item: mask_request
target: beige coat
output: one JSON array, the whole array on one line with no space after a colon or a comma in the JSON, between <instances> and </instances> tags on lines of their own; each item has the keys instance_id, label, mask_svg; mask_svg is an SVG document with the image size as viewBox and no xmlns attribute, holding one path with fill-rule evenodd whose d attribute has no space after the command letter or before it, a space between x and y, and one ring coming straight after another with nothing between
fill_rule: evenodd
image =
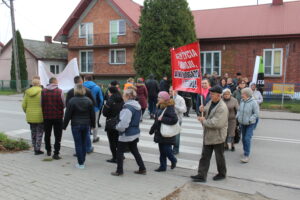
<instances>
[{"instance_id":1,"label":"beige coat","mask_svg":"<svg viewBox=\"0 0 300 200\"><path fill-rule=\"evenodd\" d=\"M227 136L228 120L228 116L229 114L228 109L226 105L222 99L221 99L214 109L210 112L209 116L208 117L208 113L211 103L211 101L206 105L204 109L205 115L205 120L203 121L204 133L203 139L204 145L213 145L223 143L225 142Z\"/></svg>"}]
</instances>

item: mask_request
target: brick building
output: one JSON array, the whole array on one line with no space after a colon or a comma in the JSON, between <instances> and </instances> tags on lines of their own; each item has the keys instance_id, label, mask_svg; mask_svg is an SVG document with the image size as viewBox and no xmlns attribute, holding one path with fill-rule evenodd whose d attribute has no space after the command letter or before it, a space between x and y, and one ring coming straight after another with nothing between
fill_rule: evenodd
<instances>
[{"instance_id":1,"label":"brick building","mask_svg":"<svg viewBox=\"0 0 300 200\"><path fill-rule=\"evenodd\" d=\"M266 82L283 82L286 48L289 43L289 56L287 60L287 82L300 83L300 28L299 24L300 18L300 1L283 3L283 0L274 0L271 4L205 10L192 11L195 21L197 37L200 43L203 73L211 73L216 70L219 74L229 73L232 77L238 71L251 79L256 55L264 56ZM142 7L131 0L82 0L67 20L54 39L63 42L68 42L68 59L78 58L81 75L92 74L97 78L106 79L114 77L124 78L135 75L133 64L134 47L139 37L139 19Z\"/></svg>"}]
</instances>

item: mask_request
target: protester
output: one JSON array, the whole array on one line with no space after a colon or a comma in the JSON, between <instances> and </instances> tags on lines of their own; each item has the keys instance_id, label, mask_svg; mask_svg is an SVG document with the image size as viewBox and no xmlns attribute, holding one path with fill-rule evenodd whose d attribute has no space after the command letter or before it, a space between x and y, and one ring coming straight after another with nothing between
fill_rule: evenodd
<instances>
[{"instance_id":1,"label":"protester","mask_svg":"<svg viewBox=\"0 0 300 200\"><path fill-rule=\"evenodd\" d=\"M26 119L30 126L31 133L32 145L34 149L34 154L37 155L44 154L44 153L41 149L42 140L44 131L43 116L41 104L41 93L42 89L40 85L40 80L35 78L32 81L32 87L26 90L24 98L22 104L23 111L26 113Z\"/></svg>"},{"instance_id":2,"label":"protester","mask_svg":"<svg viewBox=\"0 0 300 200\"><path fill-rule=\"evenodd\" d=\"M208 80L209 79L203 79L201 84L202 90L201 95L199 94L197 95L196 106L196 112L197 116L200 116L200 113L199 108L202 103L201 102L201 96L203 100L203 105L205 106L211 99L209 90L210 88L210 84Z\"/></svg>"},{"instance_id":3,"label":"protester","mask_svg":"<svg viewBox=\"0 0 300 200\"><path fill-rule=\"evenodd\" d=\"M94 147L92 145L91 141L90 134L87 134L86 137L86 149L87 153L92 153L94 151ZM69 90L66 97L66 107L68 107L69 101L75 96L74 92L74 88L73 88ZM93 96L88 88L86 88L85 92L85 96L89 98L93 103L93 105L95 105L95 101ZM75 76L74 79L75 86L78 85L82 85L83 83L83 79L79 76ZM73 155L76 156L76 153ZM91 130L91 126L90 129L88 130Z\"/></svg>"},{"instance_id":4,"label":"protester","mask_svg":"<svg viewBox=\"0 0 300 200\"><path fill-rule=\"evenodd\" d=\"M187 109L186 105L185 100L182 96L179 95L177 91L173 90L173 88L171 85L169 93L172 98L173 99L175 103L174 108L175 108L175 112L177 115L179 122L180 127L182 125L182 121L184 113L186 113ZM174 146L173 147L173 154L176 155L179 153L180 139L180 134L177 134L176 137L176 142Z\"/></svg>"},{"instance_id":5,"label":"protester","mask_svg":"<svg viewBox=\"0 0 300 200\"><path fill-rule=\"evenodd\" d=\"M228 87L231 91L232 94L236 89L236 86L233 82L232 78L227 78L227 89Z\"/></svg>"},{"instance_id":6,"label":"protester","mask_svg":"<svg viewBox=\"0 0 300 200\"><path fill-rule=\"evenodd\" d=\"M229 111L228 122L227 137L226 142L227 140L227 145L225 145L225 149L227 147L228 150L235 151L234 143L234 139L236 127L237 126L236 119L236 115L239 108L239 105L237 100L233 97L232 98L231 90L229 89L224 89L223 92L222 97L223 95L223 100L227 106L227 107Z\"/></svg>"},{"instance_id":7,"label":"protester","mask_svg":"<svg viewBox=\"0 0 300 200\"><path fill-rule=\"evenodd\" d=\"M56 160L62 159L59 155L60 151L62 134L63 118L65 104L64 106L64 94L61 89L58 88L58 83L57 78L53 77L49 79L49 84L46 88L42 90L41 97L41 102L43 114L44 121L45 137L45 144L48 156L51 156L51 135L52 127L54 130L55 141L54 148L54 155L51 157Z\"/></svg>"},{"instance_id":8,"label":"protester","mask_svg":"<svg viewBox=\"0 0 300 200\"><path fill-rule=\"evenodd\" d=\"M241 95L241 90L245 88L246 86L246 82L241 80L238 82L238 86L237 88L233 93L233 97L237 99L238 103L240 104L242 98Z\"/></svg>"},{"instance_id":9,"label":"protester","mask_svg":"<svg viewBox=\"0 0 300 200\"><path fill-rule=\"evenodd\" d=\"M248 78L247 77L243 77L242 80L246 83L246 87L249 87L250 86L250 82Z\"/></svg>"},{"instance_id":10,"label":"protester","mask_svg":"<svg viewBox=\"0 0 300 200\"><path fill-rule=\"evenodd\" d=\"M175 104L173 99L170 99L170 95L167 92L163 91L158 94L158 103L157 107L158 107L155 117L155 121L151 128L149 133L150 135L154 134L154 143L158 143L160 154L160 166L154 171L159 172L161 172L166 171L167 167L167 157L171 162L171 169L175 169L177 162L177 160L173 153L172 149L172 145L176 145L176 136L170 137L163 137L160 130L161 126L162 123L168 125L174 125L178 122L178 118L175 112L174 104Z\"/></svg>"},{"instance_id":11,"label":"protester","mask_svg":"<svg viewBox=\"0 0 300 200\"><path fill-rule=\"evenodd\" d=\"M85 164L84 166L87 150L87 138L90 133L90 128L95 128L95 118L94 107L93 103L90 98L86 97L86 88L81 84L76 84L74 90L74 97L72 97L68 103L64 119L63 128L65 131L71 119L71 124L72 134L74 139L76 155L77 156L78 164L76 164L76 168L83 169L85 168Z\"/></svg>"},{"instance_id":12,"label":"protester","mask_svg":"<svg viewBox=\"0 0 300 200\"><path fill-rule=\"evenodd\" d=\"M229 74L227 73L225 73L224 76L224 77L227 82L228 77L229 79Z\"/></svg>"},{"instance_id":13,"label":"protester","mask_svg":"<svg viewBox=\"0 0 300 200\"><path fill-rule=\"evenodd\" d=\"M254 98L253 97L253 91L249 88L246 88L242 89L242 99L240 105L240 107L237 114L237 118L240 125L241 125L242 139L244 154L243 153L244 157L241 160L241 162L246 163L250 162L249 161L250 151L251 145L251 141L257 117L258 117L259 109L257 104Z\"/></svg>"},{"instance_id":14,"label":"protester","mask_svg":"<svg viewBox=\"0 0 300 200\"><path fill-rule=\"evenodd\" d=\"M260 108L260 106L263 102L263 97L260 91L257 90L256 85L255 83L251 83L250 86L251 90L252 88L253 93L253 97L257 103L259 108ZM257 125L259 121L259 117L257 117L257 118L254 129L256 129Z\"/></svg>"},{"instance_id":15,"label":"protester","mask_svg":"<svg viewBox=\"0 0 300 200\"><path fill-rule=\"evenodd\" d=\"M112 154L112 158L106 161L112 163L117 163L117 149L119 133L116 129L116 126L118 122L119 118L119 114L121 111L124 104L124 102L122 98L122 96L117 87L110 87L108 90L108 95L109 97L106 103L103 108L103 114L106 118L106 121L105 130L107 133L110 149Z\"/></svg>"},{"instance_id":16,"label":"protester","mask_svg":"<svg viewBox=\"0 0 300 200\"><path fill-rule=\"evenodd\" d=\"M148 107L150 118L150 119L154 119L155 113L156 111L157 97L159 90L159 86L157 80L154 79L154 75L151 74L146 82L146 86L148 91Z\"/></svg>"},{"instance_id":17,"label":"protester","mask_svg":"<svg viewBox=\"0 0 300 200\"><path fill-rule=\"evenodd\" d=\"M118 81L115 80L111 82L108 86L108 88L111 87L115 87L119 90L117 91L120 91L120 85ZM107 89L104 96L104 101L107 101L109 97L108 94L108 89Z\"/></svg>"},{"instance_id":18,"label":"protester","mask_svg":"<svg viewBox=\"0 0 300 200\"><path fill-rule=\"evenodd\" d=\"M93 77L91 76L87 76L85 77L85 81L82 85L89 89L90 89L91 92L95 101L94 109L96 117L97 117L96 120L98 123L99 119L99 113L102 108L104 101L104 99L103 94L101 89L96 83L92 81ZM96 126L93 130L92 132L93 136L93 143L98 142L99 142L98 131L98 127L100 126Z\"/></svg>"},{"instance_id":19,"label":"protester","mask_svg":"<svg viewBox=\"0 0 300 200\"><path fill-rule=\"evenodd\" d=\"M141 106L142 112L141 120L142 120L144 113L147 107L148 90L147 89L144 83L143 84L143 79L141 78L140 77L137 81L136 88L138 89L136 90L137 94L138 101Z\"/></svg>"},{"instance_id":20,"label":"protester","mask_svg":"<svg viewBox=\"0 0 300 200\"><path fill-rule=\"evenodd\" d=\"M168 79L167 75L163 75L163 79L160 81L159 90L160 91L164 91L169 92L170 84L168 80Z\"/></svg>"},{"instance_id":21,"label":"protester","mask_svg":"<svg viewBox=\"0 0 300 200\"><path fill-rule=\"evenodd\" d=\"M136 96L136 92L132 89L128 89L124 91L123 98L125 103L119 117L120 121L117 125L115 129L119 131L118 145L117 150L117 168L116 172L112 172L111 175L115 176L119 176L123 175L123 164L124 152L128 146L133 155L140 169L133 173L140 174L146 174L146 169L144 163L140 154L137 147L137 144L139 140L140 132L139 123L140 125L141 111L141 107L137 101L135 101Z\"/></svg>"},{"instance_id":22,"label":"protester","mask_svg":"<svg viewBox=\"0 0 300 200\"><path fill-rule=\"evenodd\" d=\"M211 100L204 108L203 104L200 108L200 111L205 113L205 117L198 117L198 119L202 124L204 128L202 153L201 158L199 162L198 174L190 177L196 182L206 182L208 170L209 170L210 161L213 151L214 151L216 159L218 174L213 177L213 180L221 180L226 178L226 166L224 154L224 144L226 139L228 123L228 109L225 103L221 98L222 88L219 86L215 86L210 89L211 96Z\"/></svg>"},{"instance_id":23,"label":"protester","mask_svg":"<svg viewBox=\"0 0 300 200\"><path fill-rule=\"evenodd\" d=\"M219 83L220 86L223 90L228 88L228 87L227 83L226 78L222 78L220 81L220 85Z\"/></svg>"},{"instance_id":24,"label":"protester","mask_svg":"<svg viewBox=\"0 0 300 200\"><path fill-rule=\"evenodd\" d=\"M234 84L237 85L238 85L239 81L241 81L242 77L242 73L241 72L237 72L236 74L236 78L233 79Z\"/></svg>"},{"instance_id":25,"label":"protester","mask_svg":"<svg viewBox=\"0 0 300 200\"><path fill-rule=\"evenodd\" d=\"M130 78L126 81L128 82L124 84L124 90L127 90L129 88L127 87L134 86L134 79L132 78Z\"/></svg>"},{"instance_id":26,"label":"protester","mask_svg":"<svg viewBox=\"0 0 300 200\"><path fill-rule=\"evenodd\" d=\"M209 80L211 87L216 86L214 85L218 85L219 81L217 80L219 79L218 74L215 70L212 74L212 75Z\"/></svg>"},{"instance_id":27,"label":"protester","mask_svg":"<svg viewBox=\"0 0 300 200\"><path fill-rule=\"evenodd\" d=\"M182 114L186 117L190 117L189 115L191 107L192 107L192 93L188 92L184 92L180 91L177 93L184 99L186 107L186 112Z\"/></svg>"}]
</instances>

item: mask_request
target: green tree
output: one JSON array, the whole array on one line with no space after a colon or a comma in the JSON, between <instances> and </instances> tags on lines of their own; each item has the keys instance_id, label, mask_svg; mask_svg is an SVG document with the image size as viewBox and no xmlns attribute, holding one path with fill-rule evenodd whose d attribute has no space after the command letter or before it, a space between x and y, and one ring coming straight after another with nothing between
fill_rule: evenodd
<instances>
[{"instance_id":1,"label":"green tree","mask_svg":"<svg viewBox=\"0 0 300 200\"><path fill-rule=\"evenodd\" d=\"M150 74L154 74L157 78L161 78L163 74L167 74L170 78L171 73L170 60L170 48L176 48L196 41L194 19L186 0L145 0L140 20L140 32L141 36L135 50L135 61L134 66L137 73L140 76L146 77Z\"/></svg>"},{"instance_id":2,"label":"green tree","mask_svg":"<svg viewBox=\"0 0 300 200\"><path fill-rule=\"evenodd\" d=\"M27 85L27 81L28 77L26 61L25 57L24 46L23 40L19 31L16 31L16 35L18 50L19 64L20 72L21 84L22 88L25 88ZM11 88L14 89L16 88L16 84L15 79L16 81L15 67L14 56L14 52L12 51L11 69L10 73L12 82L11 83Z\"/></svg>"}]
</instances>

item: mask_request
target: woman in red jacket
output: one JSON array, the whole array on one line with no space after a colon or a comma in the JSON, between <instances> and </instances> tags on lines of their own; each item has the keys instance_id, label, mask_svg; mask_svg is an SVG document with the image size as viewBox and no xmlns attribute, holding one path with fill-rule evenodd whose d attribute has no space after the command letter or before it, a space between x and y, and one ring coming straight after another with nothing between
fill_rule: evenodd
<instances>
[{"instance_id":1,"label":"woman in red jacket","mask_svg":"<svg viewBox=\"0 0 300 200\"><path fill-rule=\"evenodd\" d=\"M142 78L138 78L136 86L137 90L136 89L138 101L141 106L142 114L141 121L143 116L143 115L147 107L147 102L148 92L146 87L144 83Z\"/></svg>"}]
</instances>

